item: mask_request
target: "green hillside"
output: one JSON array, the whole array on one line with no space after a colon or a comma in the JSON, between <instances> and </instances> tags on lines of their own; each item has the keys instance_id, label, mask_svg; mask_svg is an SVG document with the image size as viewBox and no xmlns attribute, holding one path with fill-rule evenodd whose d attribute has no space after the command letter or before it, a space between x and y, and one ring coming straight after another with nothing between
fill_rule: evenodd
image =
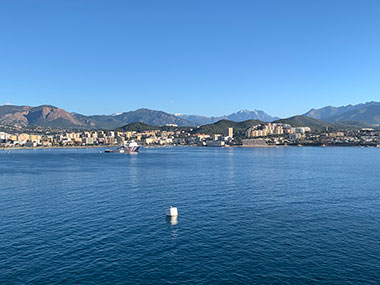
<instances>
[{"instance_id":1,"label":"green hillside","mask_svg":"<svg viewBox=\"0 0 380 285\"><path fill-rule=\"evenodd\" d=\"M194 128L193 133L211 134L226 134L227 130L227 129L232 127L234 130L234 134L237 135L242 134L249 128L253 126L258 124L262 124L264 122L257 120L249 120L241 122L237 122L226 120L221 120L213 124L209 124L201 126L198 128Z\"/></svg>"},{"instance_id":2,"label":"green hillside","mask_svg":"<svg viewBox=\"0 0 380 285\"><path fill-rule=\"evenodd\" d=\"M115 130L120 131L133 131L142 132L146 131L157 130L161 128L159 127L150 125L145 123L139 122L133 122Z\"/></svg>"}]
</instances>

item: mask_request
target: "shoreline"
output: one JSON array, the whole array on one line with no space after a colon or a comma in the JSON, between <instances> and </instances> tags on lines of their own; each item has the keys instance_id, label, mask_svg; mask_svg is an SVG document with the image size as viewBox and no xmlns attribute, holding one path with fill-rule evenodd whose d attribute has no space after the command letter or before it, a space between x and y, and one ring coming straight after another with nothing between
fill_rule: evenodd
<instances>
[{"instance_id":1,"label":"shoreline","mask_svg":"<svg viewBox=\"0 0 380 285\"><path fill-rule=\"evenodd\" d=\"M212 147L193 145L155 145L153 146L141 146L144 148L156 148L179 147L191 147L212 148L210 149L219 148L227 148L225 149L232 148L269 148L292 147L321 147L325 148L330 147L346 147L369 148L380 148L379 146L375 145L278 145L256 146L250 146L236 145L225 147ZM64 149L80 149L103 148L108 148L119 147L116 145L87 145L85 146L59 146L37 147L0 147L0 151L21 150L31 150Z\"/></svg>"},{"instance_id":2,"label":"shoreline","mask_svg":"<svg viewBox=\"0 0 380 285\"><path fill-rule=\"evenodd\" d=\"M75 149L96 148L115 148L120 146L118 145L87 145L85 146L55 146L41 147L43 146L35 147L0 147L0 151L3 150L28 150L33 149L33 150L54 149ZM154 146L141 146L144 148L156 148L175 147L193 147L198 145L156 145Z\"/></svg>"},{"instance_id":3,"label":"shoreline","mask_svg":"<svg viewBox=\"0 0 380 285\"><path fill-rule=\"evenodd\" d=\"M92 148L97 148L108 147L112 147L114 146L106 145L101 145L103 146L98 145L94 145L94 146L89 145L87 146L57 146L39 147L0 147L0 150L21 150L40 149L73 149Z\"/></svg>"}]
</instances>

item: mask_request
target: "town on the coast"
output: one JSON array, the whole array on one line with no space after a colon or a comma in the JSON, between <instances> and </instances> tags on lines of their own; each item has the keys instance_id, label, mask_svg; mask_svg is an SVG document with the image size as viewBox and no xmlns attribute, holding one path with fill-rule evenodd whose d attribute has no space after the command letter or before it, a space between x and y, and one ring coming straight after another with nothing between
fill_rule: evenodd
<instances>
[{"instance_id":1,"label":"town on the coast","mask_svg":"<svg viewBox=\"0 0 380 285\"><path fill-rule=\"evenodd\" d=\"M232 127L204 129L200 127L179 127L174 124L169 124L163 127L151 127L151 129L141 130L136 129L124 130L76 130L42 129L23 131L12 130L0 132L0 148L35 148L58 147L80 147L103 146L119 146L134 141L145 147L164 146L190 146L223 147L235 146L250 147L293 146L380 146L380 131L372 128L366 128L329 131L328 126L323 130L314 130L309 127L294 127L290 124L278 123L262 123L253 125L245 129L236 130Z\"/></svg>"}]
</instances>

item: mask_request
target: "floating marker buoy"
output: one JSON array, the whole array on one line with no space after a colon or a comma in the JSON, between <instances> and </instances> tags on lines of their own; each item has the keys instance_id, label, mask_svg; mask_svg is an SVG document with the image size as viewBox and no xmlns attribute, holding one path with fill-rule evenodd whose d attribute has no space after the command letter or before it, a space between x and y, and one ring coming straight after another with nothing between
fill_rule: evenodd
<instances>
[{"instance_id":1,"label":"floating marker buoy","mask_svg":"<svg viewBox=\"0 0 380 285\"><path fill-rule=\"evenodd\" d=\"M169 209L166 210L166 216L171 217L177 217L178 215L178 211L176 207L174 207L170 206Z\"/></svg>"}]
</instances>

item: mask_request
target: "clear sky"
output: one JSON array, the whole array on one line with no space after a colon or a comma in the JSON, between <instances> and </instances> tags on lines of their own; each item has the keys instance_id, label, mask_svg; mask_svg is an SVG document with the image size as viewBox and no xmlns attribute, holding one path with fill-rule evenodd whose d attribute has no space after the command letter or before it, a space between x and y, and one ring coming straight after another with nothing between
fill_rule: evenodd
<instances>
[{"instance_id":1,"label":"clear sky","mask_svg":"<svg viewBox=\"0 0 380 285\"><path fill-rule=\"evenodd\" d=\"M172 0L134 0L71 0L0 0L0 104L33 105L49 104L84 114L109 114L145 107L175 113L214 115L228 114L243 109L261 109L272 115L283 117L303 113L312 107L335 106L371 101L380 101L380 0L246 0Z\"/></svg>"}]
</instances>

